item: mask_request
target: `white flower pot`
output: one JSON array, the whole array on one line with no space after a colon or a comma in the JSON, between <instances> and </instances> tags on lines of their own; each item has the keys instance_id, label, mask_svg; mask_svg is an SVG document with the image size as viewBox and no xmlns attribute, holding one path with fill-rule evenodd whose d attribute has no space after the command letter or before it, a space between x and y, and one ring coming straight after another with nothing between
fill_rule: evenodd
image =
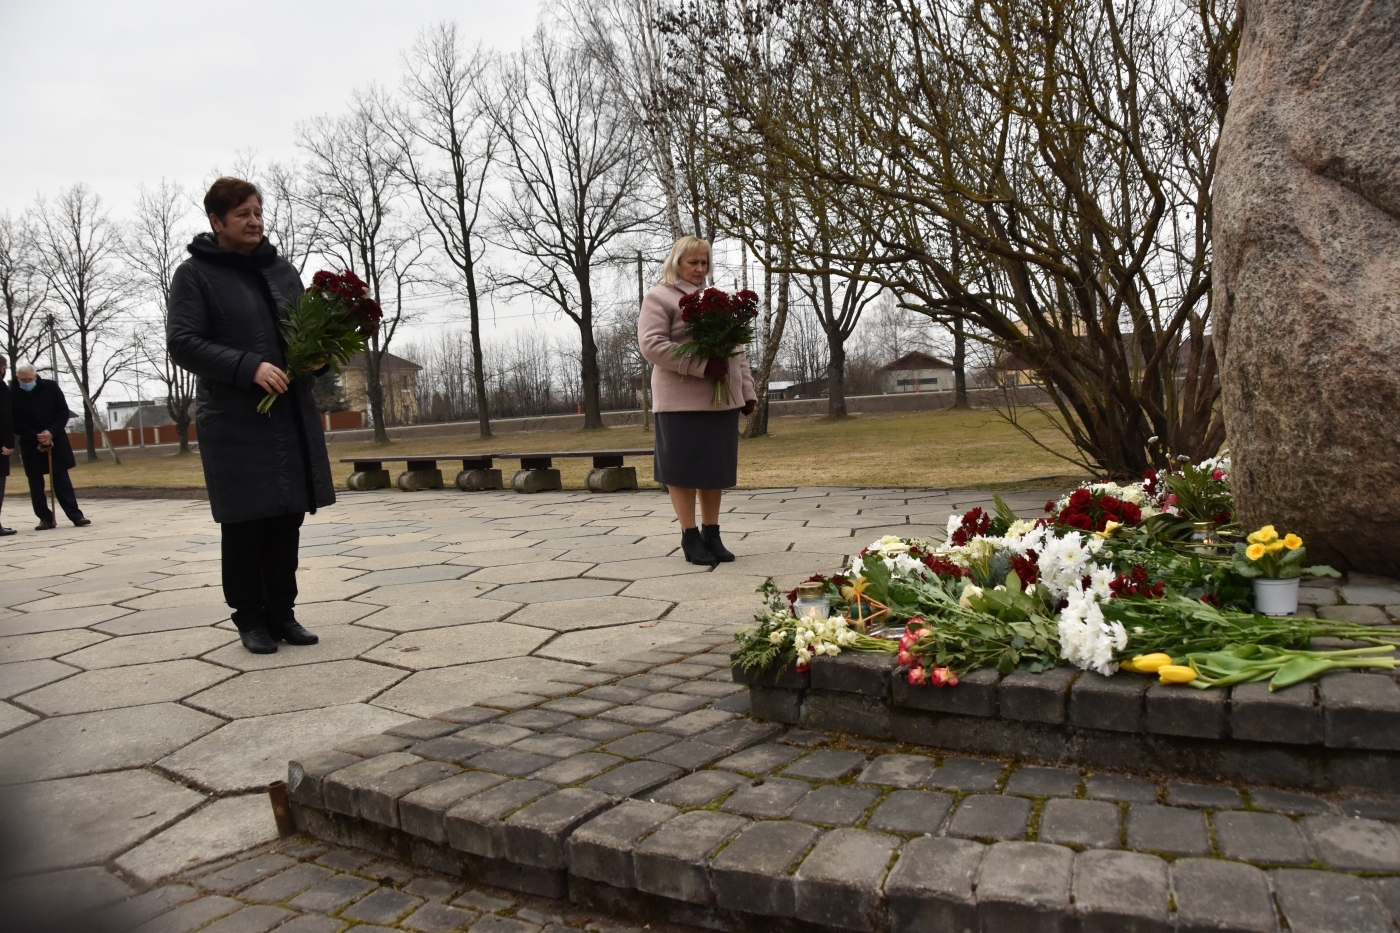
<instances>
[{"instance_id":1,"label":"white flower pot","mask_svg":"<svg viewBox=\"0 0 1400 933\"><path fill-rule=\"evenodd\" d=\"M1257 613L1269 616L1286 616L1297 612L1299 582L1299 578L1283 579L1272 579L1260 577L1253 579L1254 605Z\"/></svg>"}]
</instances>

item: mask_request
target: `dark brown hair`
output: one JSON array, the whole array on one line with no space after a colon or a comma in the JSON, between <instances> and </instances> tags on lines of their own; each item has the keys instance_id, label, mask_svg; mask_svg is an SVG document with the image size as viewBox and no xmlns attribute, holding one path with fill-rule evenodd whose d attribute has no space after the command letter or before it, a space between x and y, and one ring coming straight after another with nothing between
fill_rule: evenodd
<instances>
[{"instance_id":1,"label":"dark brown hair","mask_svg":"<svg viewBox=\"0 0 1400 933\"><path fill-rule=\"evenodd\" d=\"M258 188L250 182L236 178L225 176L217 179L211 186L205 196L203 202L206 214L215 215L222 221L231 210L245 202L249 197L256 196L261 204L263 200L262 195Z\"/></svg>"}]
</instances>

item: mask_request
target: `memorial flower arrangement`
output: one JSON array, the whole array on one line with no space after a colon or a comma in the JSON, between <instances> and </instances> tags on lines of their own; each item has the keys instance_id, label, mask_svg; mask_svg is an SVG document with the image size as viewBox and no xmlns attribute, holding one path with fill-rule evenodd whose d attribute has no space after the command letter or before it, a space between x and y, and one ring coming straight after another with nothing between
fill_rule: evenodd
<instances>
[{"instance_id":1,"label":"memorial flower arrangement","mask_svg":"<svg viewBox=\"0 0 1400 933\"><path fill-rule=\"evenodd\" d=\"M1263 577L1269 579L1290 579L1299 577L1305 574L1316 575L1320 568L1302 566L1307 554L1300 536L1291 533L1280 536L1273 525L1266 525L1235 545L1233 569L1242 576L1248 578Z\"/></svg>"},{"instance_id":2,"label":"memorial flower arrangement","mask_svg":"<svg viewBox=\"0 0 1400 933\"><path fill-rule=\"evenodd\" d=\"M742 347L754 341L754 321L758 314L759 300L757 293L746 289L733 294L714 287L684 295L679 303L685 334L691 340L677 347L674 353L676 358L687 357L707 359L733 357ZM718 380L714 389L714 405L719 408L729 395L727 380Z\"/></svg>"},{"instance_id":3,"label":"memorial flower arrangement","mask_svg":"<svg viewBox=\"0 0 1400 933\"><path fill-rule=\"evenodd\" d=\"M1065 664L1107 675L1124 670L1201 688L1268 679L1273 690L1336 668L1395 668L1394 647L1400 640L1400 628L1357 625L1309 618L1260 616L1251 610L1249 577L1269 573L1336 575L1329 567L1304 567L1302 540L1266 526L1231 547L1202 547L1190 540L1190 522L1205 509L1218 518L1233 513L1233 499L1218 496L1222 484L1228 493L1229 462L1224 458L1148 476L1136 484L1091 483L1046 506L1046 517L1032 521L1020 518L998 498L993 513L979 508L949 518L945 543L885 536L863 549L840 575L813 577L848 627L865 621L853 608L867 600L884 608L885 630L847 640L842 649L891 652L909 683L955 687L958 677L977 667L1038 671ZM772 639L792 602L769 584L759 627L739 633L736 664L750 669L799 661L794 641ZM1313 638L1344 638L1369 646L1345 651L1309 651Z\"/></svg>"},{"instance_id":4,"label":"memorial flower arrangement","mask_svg":"<svg viewBox=\"0 0 1400 933\"><path fill-rule=\"evenodd\" d=\"M286 373L289 380L310 375L323 366L330 365L337 373L356 353L364 351L368 340L377 332L382 315L382 308L369 294L369 286L352 272L334 273L322 270L314 275L312 285L303 292L296 303L288 307L286 315L279 323L286 346ZM269 392L256 406L259 412L267 416L279 395Z\"/></svg>"}]
</instances>

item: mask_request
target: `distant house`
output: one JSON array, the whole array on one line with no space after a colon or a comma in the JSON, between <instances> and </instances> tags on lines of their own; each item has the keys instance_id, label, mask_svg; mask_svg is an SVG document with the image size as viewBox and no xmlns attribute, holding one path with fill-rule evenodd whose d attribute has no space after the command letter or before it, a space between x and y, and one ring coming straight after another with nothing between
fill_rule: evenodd
<instances>
[{"instance_id":1,"label":"distant house","mask_svg":"<svg viewBox=\"0 0 1400 933\"><path fill-rule=\"evenodd\" d=\"M789 397L788 393L798 383L790 381L770 381L768 384L768 397L770 401L780 401Z\"/></svg>"},{"instance_id":2,"label":"distant house","mask_svg":"<svg viewBox=\"0 0 1400 933\"><path fill-rule=\"evenodd\" d=\"M380 381L384 396L384 419L386 424L404 424L417 420L419 413L417 386L417 378L422 366L386 351L381 358ZM368 381L366 360L364 353L357 353L344 368L341 377L348 409L365 413L367 423L370 419L370 408L367 391Z\"/></svg>"},{"instance_id":3,"label":"distant house","mask_svg":"<svg viewBox=\"0 0 1400 933\"><path fill-rule=\"evenodd\" d=\"M886 394L914 392L926 392L949 391L954 388L955 374L951 363L919 351L915 351L905 355L880 369L882 390Z\"/></svg>"}]
</instances>

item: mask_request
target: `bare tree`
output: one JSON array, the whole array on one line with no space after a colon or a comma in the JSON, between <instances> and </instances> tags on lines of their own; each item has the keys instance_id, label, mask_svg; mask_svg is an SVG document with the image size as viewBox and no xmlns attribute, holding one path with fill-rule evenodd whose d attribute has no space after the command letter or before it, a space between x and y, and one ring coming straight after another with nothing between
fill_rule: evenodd
<instances>
[{"instance_id":1,"label":"bare tree","mask_svg":"<svg viewBox=\"0 0 1400 933\"><path fill-rule=\"evenodd\" d=\"M419 231L403 217L401 149L374 116L385 109L384 102L373 93L358 95L349 113L336 118L320 117L298 127L298 144L308 155L305 205L317 212L322 239L321 252L366 280L372 296L384 308L384 316L365 353L366 385L376 444L390 444L385 425L383 358L400 326L408 319L408 293L425 252Z\"/></svg>"},{"instance_id":2,"label":"bare tree","mask_svg":"<svg viewBox=\"0 0 1400 933\"><path fill-rule=\"evenodd\" d=\"M484 245L479 229L487 183L500 147L499 129L484 104L494 58L480 48L467 52L455 23L441 23L422 32L407 57L404 90L409 106L384 112L384 124L400 148L399 167L415 195L442 254L455 273L453 287L466 295L477 415L480 437L491 437L490 408L483 363L479 271Z\"/></svg>"},{"instance_id":3,"label":"bare tree","mask_svg":"<svg viewBox=\"0 0 1400 933\"><path fill-rule=\"evenodd\" d=\"M265 197L264 214L267 234L276 246L280 255L294 265L302 276L311 257L319 251L323 237L321 213L309 207L305 191L307 182L300 167L293 164L272 162L263 174L259 183Z\"/></svg>"},{"instance_id":4,"label":"bare tree","mask_svg":"<svg viewBox=\"0 0 1400 933\"><path fill-rule=\"evenodd\" d=\"M30 216L22 215L15 219L7 212L0 215L0 298L4 305L4 351L11 373L20 359L33 359L42 345L42 310L47 293L47 284L41 271L38 247L38 232Z\"/></svg>"},{"instance_id":5,"label":"bare tree","mask_svg":"<svg viewBox=\"0 0 1400 933\"><path fill-rule=\"evenodd\" d=\"M1211 348L1211 184L1240 31L1232 0L1184 4L1155 0L797 0L774 9L759 29L778 28L804 63L809 97L832 103L818 112L796 103L759 122L752 119L764 92L762 68L733 41L696 45L716 77L710 105L725 116L726 131L769 147L794 176L821 185L827 206L856 230L874 234L879 250L864 275L924 308L977 325L977 335L1032 366L1054 405L1043 414L1075 444L1077 465L1128 478L1175 452L1201 457L1217 451L1224 438L1216 363ZM702 18L719 28L723 8L744 9L747 0L715 0ZM831 257L820 249L797 264L819 270ZM961 252L956 263L949 230L955 230Z\"/></svg>"},{"instance_id":6,"label":"bare tree","mask_svg":"<svg viewBox=\"0 0 1400 933\"><path fill-rule=\"evenodd\" d=\"M499 273L498 283L507 293L530 297L567 316L579 328L580 384L586 429L602 428L599 392L598 352L593 330L596 307L594 271L621 258L608 255L617 240L645 227L658 213L645 203L646 154L632 139L630 123L618 109L609 85L580 50L565 48L541 32L504 69L499 105L492 111L509 153L507 172L510 190L494 217L498 238L522 259L522 269Z\"/></svg>"},{"instance_id":7,"label":"bare tree","mask_svg":"<svg viewBox=\"0 0 1400 933\"><path fill-rule=\"evenodd\" d=\"M672 119L675 108L664 105L673 85L669 75L669 40L663 25L674 4L666 0L573 0L565 5L566 21L584 39L587 52L608 77L623 103L628 120L646 143L654 175L665 198L666 227L672 239L680 238L689 228L681 223L681 186L674 151L676 132Z\"/></svg>"},{"instance_id":8,"label":"bare tree","mask_svg":"<svg viewBox=\"0 0 1400 933\"><path fill-rule=\"evenodd\" d=\"M124 256L132 274L136 299L152 308L151 319L164 319L168 311L171 279L185 255L184 247L191 234L183 223L189 216L189 198L179 185L163 179L155 188L139 187L135 215L125 240ZM137 352L155 371L166 392L166 408L176 427L181 455L189 452L188 432L196 388L195 376L176 364L170 357L162 328L158 331L139 328L135 336ZM156 334L156 339L148 339L148 334Z\"/></svg>"},{"instance_id":9,"label":"bare tree","mask_svg":"<svg viewBox=\"0 0 1400 933\"><path fill-rule=\"evenodd\" d=\"M122 240L118 229L103 209L100 198L81 182L61 193L52 204L41 203L39 211L40 264L52 302L59 310L55 324L58 340L76 340L77 359L74 365L82 393L95 404L110 381L126 371L135 355L129 333L123 327L130 287L121 267ZM88 460L97 460L93 408L86 406L84 422Z\"/></svg>"}]
</instances>

